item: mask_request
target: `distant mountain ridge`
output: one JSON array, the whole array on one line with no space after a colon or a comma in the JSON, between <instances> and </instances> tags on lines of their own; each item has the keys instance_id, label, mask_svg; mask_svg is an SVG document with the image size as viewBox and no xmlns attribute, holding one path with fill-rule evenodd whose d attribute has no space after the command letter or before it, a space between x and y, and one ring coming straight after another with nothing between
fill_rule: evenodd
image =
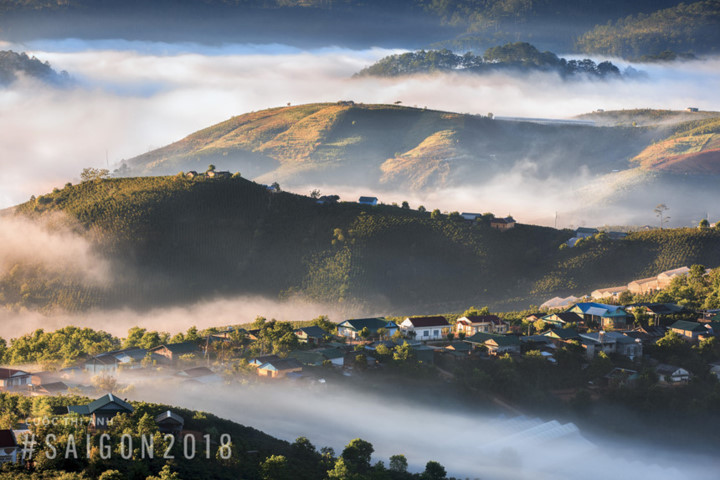
<instances>
[{"instance_id":1,"label":"distant mountain ridge","mask_svg":"<svg viewBox=\"0 0 720 480\"><path fill-rule=\"evenodd\" d=\"M43 62L35 57L29 57L25 52L19 53L10 50L6 51L0 51L0 85L8 85L16 81L21 76L25 76L39 80L48 83L58 85L69 84L70 78L66 71L57 72L52 68L48 62Z\"/></svg>"}]
</instances>

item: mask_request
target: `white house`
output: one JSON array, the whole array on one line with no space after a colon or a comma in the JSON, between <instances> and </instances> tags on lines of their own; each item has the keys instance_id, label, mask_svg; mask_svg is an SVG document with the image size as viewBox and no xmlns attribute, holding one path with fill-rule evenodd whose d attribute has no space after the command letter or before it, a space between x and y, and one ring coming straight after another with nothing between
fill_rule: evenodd
<instances>
[{"instance_id":1,"label":"white house","mask_svg":"<svg viewBox=\"0 0 720 480\"><path fill-rule=\"evenodd\" d=\"M680 367L672 365L665 364L661 364L656 367L656 372L658 375L660 382L665 383L672 383L685 382L689 381L690 373L686 370Z\"/></svg>"},{"instance_id":2,"label":"white house","mask_svg":"<svg viewBox=\"0 0 720 480\"><path fill-rule=\"evenodd\" d=\"M441 316L432 316L428 317L407 317L399 326L402 332L407 336L414 336L415 340L425 341L446 339L451 330L451 326L445 318Z\"/></svg>"}]
</instances>

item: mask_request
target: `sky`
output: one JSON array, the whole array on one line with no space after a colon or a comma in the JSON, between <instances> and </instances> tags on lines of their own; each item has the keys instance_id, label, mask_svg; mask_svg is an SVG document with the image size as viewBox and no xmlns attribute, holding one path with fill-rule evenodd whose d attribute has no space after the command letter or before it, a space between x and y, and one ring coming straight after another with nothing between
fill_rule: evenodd
<instances>
[{"instance_id":1,"label":"sky","mask_svg":"<svg viewBox=\"0 0 720 480\"><path fill-rule=\"evenodd\" d=\"M478 77L446 75L397 79L351 78L352 74L380 58L401 50L378 49L352 50L330 47L307 51L283 45L224 45L211 47L188 43L174 44L107 40L89 41L69 39L57 41L37 41L22 45L0 44L0 48L29 52L59 70L67 70L74 80L74 86L59 88L24 79L0 90L0 143L1 147L0 208L6 208L69 182L76 182L83 167L116 166L120 161L178 140L195 131L242 113L283 105L347 99L368 103L391 103L399 99L406 105L461 112L520 117L564 118L598 109L699 107L704 110L720 110L720 62L718 58L685 64L635 66L647 74L633 80L602 82L565 82L550 73L518 78L500 74Z\"/></svg>"}]
</instances>

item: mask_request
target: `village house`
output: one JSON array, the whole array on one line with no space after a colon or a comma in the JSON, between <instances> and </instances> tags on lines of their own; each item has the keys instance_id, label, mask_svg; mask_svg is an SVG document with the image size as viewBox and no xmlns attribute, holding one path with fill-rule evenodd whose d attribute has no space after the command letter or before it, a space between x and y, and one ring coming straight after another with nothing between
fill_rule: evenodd
<instances>
[{"instance_id":1,"label":"village house","mask_svg":"<svg viewBox=\"0 0 720 480\"><path fill-rule=\"evenodd\" d=\"M176 437L180 435L184 426L184 419L179 415L169 410L168 410L154 417L154 420L158 427L159 432L163 434L170 434L176 436Z\"/></svg>"},{"instance_id":2,"label":"village house","mask_svg":"<svg viewBox=\"0 0 720 480\"><path fill-rule=\"evenodd\" d=\"M670 284L675 277L684 276L689 275L690 269L686 266L662 272L657 277L658 281L658 285L660 289L664 289L670 286Z\"/></svg>"},{"instance_id":3,"label":"village house","mask_svg":"<svg viewBox=\"0 0 720 480\"><path fill-rule=\"evenodd\" d=\"M281 360L279 356L272 354L268 355L265 355L251 358L248 363L251 366L255 367L259 367L269 362Z\"/></svg>"},{"instance_id":4,"label":"village house","mask_svg":"<svg viewBox=\"0 0 720 480\"><path fill-rule=\"evenodd\" d=\"M516 225L516 221L510 216L503 218L495 218L490 221L490 226L501 231L505 231L514 228Z\"/></svg>"},{"instance_id":5,"label":"village house","mask_svg":"<svg viewBox=\"0 0 720 480\"><path fill-rule=\"evenodd\" d=\"M624 329L627 324L629 316L623 307L591 302L586 302L577 304L569 310L583 317L586 326L596 325L605 330L616 329Z\"/></svg>"},{"instance_id":6,"label":"village house","mask_svg":"<svg viewBox=\"0 0 720 480\"><path fill-rule=\"evenodd\" d=\"M329 336L328 332L317 326L310 326L308 327L303 327L295 330L294 332L297 337L299 342L302 343L318 344L322 343L325 337Z\"/></svg>"},{"instance_id":7,"label":"village house","mask_svg":"<svg viewBox=\"0 0 720 480\"><path fill-rule=\"evenodd\" d=\"M630 293L637 294L642 294L651 293L656 291L660 289L660 288L657 276L640 279L633 281L628 284L628 289Z\"/></svg>"},{"instance_id":8,"label":"village house","mask_svg":"<svg viewBox=\"0 0 720 480\"><path fill-rule=\"evenodd\" d=\"M345 355L346 355L345 351L339 348L329 348L325 349L317 350L317 351L326 361L330 361L332 365L342 367L344 366Z\"/></svg>"},{"instance_id":9,"label":"village house","mask_svg":"<svg viewBox=\"0 0 720 480\"><path fill-rule=\"evenodd\" d=\"M452 328L448 321L443 316L429 316L425 317L407 317L399 326L402 332L407 336L423 341L439 340L446 339Z\"/></svg>"},{"instance_id":10,"label":"village house","mask_svg":"<svg viewBox=\"0 0 720 480\"><path fill-rule=\"evenodd\" d=\"M31 373L21 370L4 368L0 368L0 389L5 390L14 390L27 388L31 383Z\"/></svg>"},{"instance_id":11,"label":"village house","mask_svg":"<svg viewBox=\"0 0 720 480\"><path fill-rule=\"evenodd\" d=\"M286 359L274 360L259 366L257 370L259 376L263 377L278 378L283 378L294 372L301 373L303 368L301 363L291 357Z\"/></svg>"},{"instance_id":12,"label":"village house","mask_svg":"<svg viewBox=\"0 0 720 480\"><path fill-rule=\"evenodd\" d=\"M359 204L364 205L375 206L378 204L378 200L376 197L360 196L358 202Z\"/></svg>"},{"instance_id":13,"label":"village house","mask_svg":"<svg viewBox=\"0 0 720 480\"><path fill-rule=\"evenodd\" d=\"M105 353L95 356L88 359L82 364L85 371L91 374L109 375L117 373L119 361L114 355Z\"/></svg>"},{"instance_id":14,"label":"village house","mask_svg":"<svg viewBox=\"0 0 720 480\"><path fill-rule=\"evenodd\" d=\"M670 330L685 338L686 340L694 342L698 341L701 335L706 335L709 333L707 329L704 325L697 322L678 320L669 327Z\"/></svg>"},{"instance_id":15,"label":"village house","mask_svg":"<svg viewBox=\"0 0 720 480\"><path fill-rule=\"evenodd\" d=\"M340 197L337 195L327 195L325 196L320 196L316 201L317 204L324 205L335 204L339 201Z\"/></svg>"},{"instance_id":16,"label":"village house","mask_svg":"<svg viewBox=\"0 0 720 480\"><path fill-rule=\"evenodd\" d=\"M376 317L372 318L352 319L346 320L338 324L338 335L355 340L361 338L360 333L364 328L368 329L370 335L376 335L379 329L384 328L387 332L387 336L392 336L398 329L398 325L382 317Z\"/></svg>"},{"instance_id":17,"label":"village house","mask_svg":"<svg viewBox=\"0 0 720 480\"><path fill-rule=\"evenodd\" d=\"M560 342L566 342L570 340L575 340L579 339L579 335L578 331L573 328L552 328L542 333L542 336L552 339L553 343L557 345Z\"/></svg>"},{"instance_id":18,"label":"village house","mask_svg":"<svg viewBox=\"0 0 720 480\"><path fill-rule=\"evenodd\" d=\"M487 350L488 354L496 356L507 354L520 354L521 348L519 337L512 335L500 335L484 333L477 333L472 336L464 339L464 341L472 345L473 349L483 348Z\"/></svg>"},{"instance_id":19,"label":"village house","mask_svg":"<svg viewBox=\"0 0 720 480\"><path fill-rule=\"evenodd\" d=\"M638 339L645 345L651 345L661 338L665 335L666 329L658 326L653 326L641 325L631 330L623 331L623 334L631 338L638 340Z\"/></svg>"},{"instance_id":20,"label":"village house","mask_svg":"<svg viewBox=\"0 0 720 480\"><path fill-rule=\"evenodd\" d=\"M676 383L687 383L691 376L689 371L677 366L665 364L659 364L655 369L656 372L661 383L669 384Z\"/></svg>"},{"instance_id":21,"label":"village house","mask_svg":"<svg viewBox=\"0 0 720 480\"><path fill-rule=\"evenodd\" d=\"M600 289L594 290L591 294L591 298L598 300L606 298L612 298L617 299L621 293L628 290L628 286L622 285L624 286L611 287Z\"/></svg>"},{"instance_id":22,"label":"village house","mask_svg":"<svg viewBox=\"0 0 720 480\"><path fill-rule=\"evenodd\" d=\"M30 393L31 396L43 396L47 395L52 396L62 395L67 393L69 387L63 382L59 381L53 382L45 383L41 385L32 385Z\"/></svg>"},{"instance_id":23,"label":"village house","mask_svg":"<svg viewBox=\"0 0 720 480\"><path fill-rule=\"evenodd\" d=\"M582 345L586 350L587 357L592 358L601 351L607 354L614 353L627 357L632 360L642 357L643 347L641 341L624 335L619 332L608 332L600 331L600 332L580 334L579 336Z\"/></svg>"},{"instance_id":24,"label":"village house","mask_svg":"<svg viewBox=\"0 0 720 480\"><path fill-rule=\"evenodd\" d=\"M160 363L176 364L181 356L190 355L196 355L203 352L196 341L188 341L179 343L158 346L154 348L150 349L150 353L159 356L158 359Z\"/></svg>"},{"instance_id":25,"label":"village house","mask_svg":"<svg viewBox=\"0 0 720 480\"><path fill-rule=\"evenodd\" d=\"M84 416L91 415L90 427L98 429L106 429L112 420L117 414L122 413L131 414L135 409L127 402L118 398L111 393L97 399L86 405L73 405L67 407L68 413L72 413Z\"/></svg>"},{"instance_id":26,"label":"village house","mask_svg":"<svg viewBox=\"0 0 720 480\"><path fill-rule=\"evenodd\" d=\"M17 463L17 456L19 449L15 435L13 431L9 429L0 430L0 464L7 463Z\"/></svg>"},{"instance_id":27,"label":"village house","mask_svg":"<svg viewBox=\"0 0 720 480\"><path fill-rule=\"evenodd\" d=\"M456 333L464 333L467 337L479 332L488 333L504 334L507 333L509 327L507 323L495 315L470 315L468 316L464 316L458 319L455 325Z\"/></svg>"},{"instance_id":28,"label":"village house","mask_svg":"<svg viewBox=\"0 0 720 480\"><path fill-rule=\"evenodd\" d=\"M579 239L581 238L585 238L590 237L599 233L599 230L595 228L579 227L578 227L575 232L575 237Z\"/></svg>"},{"instance_id":29,"label":"village house","mask_svg":"<svg viewBox=\"0 0 720 480\"><path fill-rule=\"evenodd\" d=\"M185 176L188 178L192 179L198 176L198 175L197 171L192 170L187 172L186 171Z\"/></svg>"},{"instance_id":30,"label":"village house","mask_svg":"<svg viewBox=\"0 0 720 480\"><path fill-rule=\"evenodd\" d=\"M576 313L569 311L564 312L560 312L547 315L540 318L543 322L550 325L559 327L563 327L568 324L573 324L580 325L584 324L584 318Z\"/></svg>"},{"instance_id":31,"label":"village house","mask_svg":"<svg viewBox=\"0 0 720 480\"><path fill-rule=\"evenodd\" d=\"M209 384L216 384L222 382L222 378L217 374L208 368L200 366L186 369L178 372L174 375L188 383Z\"/></svg>"}]
</instances>

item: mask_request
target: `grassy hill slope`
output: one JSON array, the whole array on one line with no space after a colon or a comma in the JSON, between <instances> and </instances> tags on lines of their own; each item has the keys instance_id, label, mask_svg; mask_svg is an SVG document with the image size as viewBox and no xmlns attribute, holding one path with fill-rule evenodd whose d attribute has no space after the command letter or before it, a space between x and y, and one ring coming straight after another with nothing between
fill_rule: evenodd
<instances>
[{"instance_id":1,"label":"grassy hill slope","mask_svg":"<svg viewBox=\"0 0 720 480\"><path fill-rule=\"evenodd\" d=\"M352 203L319 206L313 199L288 193L271 193L266 188L240 178L221 180L190 180L180 177L149 177L91 181L59 190L17 207L14 214L38 220L61 211L74 221L102 256L113 262L113 277L100 285L86 285L57 273L49 274L46 266L26 262L2 273L0 280L0 299L7 308L51 309L58 306L69 310L128 305L137 307L174 304L230 295L257 294L278 297L297 295L303 298L390 311L394 307L417 311L441 311L473 304L522 305L556 294L581 293L691 263L720 264L720 232L691 229L632 234L627 240L590 242L582 248L559 250L559 245L571 236L571 231L524 225L503 233L484 223L472 226L447 215L431 218L429 213L389 206L368 207Z\"/></svg>"},{"instance_id":2,"label":"grassy hill slope","mask_svg":"<svg viewBox=\"0 0 720 480\"><path fill-rule=\"evenodd\" d=\"M173 174L183 170L200 170L213 163L241 172L245 177L298 185L304 182L360 186L365 188L382 184L389 188L427 189L444 186L476 185L487 182L497 173L506 172L522 161L537 163L539 176L563 176L584 166L591 173L626 168L628 159L638 154L653 138L653 132L625 127L598 128L580 125L543 125L534 123L492 120L484 117L389 105L361 105L350 102L341 102L277 108L238 116L193 134L175 143L128 160L122 173L130 175Z\"/></svg>"}]
</instances>

